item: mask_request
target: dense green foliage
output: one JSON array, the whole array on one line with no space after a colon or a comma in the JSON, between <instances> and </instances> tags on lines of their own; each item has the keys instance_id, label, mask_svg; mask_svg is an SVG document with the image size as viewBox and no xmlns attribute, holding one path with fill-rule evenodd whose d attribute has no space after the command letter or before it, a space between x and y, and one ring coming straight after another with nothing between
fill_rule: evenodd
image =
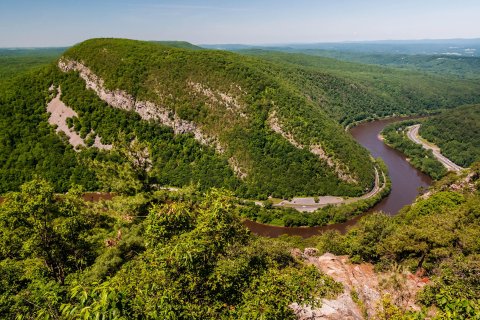
<instances>
[{"instance_id":1,"label":"dense green foliage","mask_svg":"<svg viewBox=\"0 0 480 320\"><path fill-rule=\"evenodd\" d=\"M239 194L248 197L268 196L285 197L297 195L322 195L326 194L357 195L370 188L373 182L373 165L368 159L368 153L362 148L333 120L309 101L293 86L285 82L280 74L271 74L271 64L262 60L241 56L233 53L205 50L185 50L152 43L126 40L94 39L85 42L68 50L65 54L66 58L84 62L92 71L103 79L107 88L125 90L137 99L151 101L173 110L182 118L193 121L207 134L218 138L228 158L233 158L238 166L247 174L244 186L238 190ZM304 146L319 145L345 171L356 178L359 183L347 183L339 178L328 165L306 149L298 149L270 128L269 119L274 113L284 131L293 135L296 141ZM235 102L233 106L225 103L225 98Z\"/></svg>"},{"instance_id":2,"label":"dense green foliage","mask_svg":"<svg viewBox=\"0 0 480 320\"><path fill-rule=\"evenodd\" d=\"M0 190L0 194L10 190L17 190L22 183L29 180L34 176L44 177L54 184L56 191L66 191L72 183L80 184L89 189L97 189L94 174L78 161L77 155L61 136L57 135L53 129L47 124L46 104L51 98L48 88L58 75L54 68L48 65L60 56L65 48L49 48L45 49L0 49Z\"/></svg>"},{"instance_id":3,"label":"dense green foliage","mask_svg":"<svg viewBox=\"0 0 480 320\"><path fill-rule=\"evenodd\" d=\"M72 183L82 184L88 189L96 189L94 175L80 163L74 150L67 144L62 139L47 122L46 103L51 97L48 88L54 80L57 74L53 68L45 68L40 71L36 70L19 77L9 85L1 86L0 92L0 193L12 190L17 190L22 183L31 179L35 175L46 178L54 184L57 191L66 191Z\"/></svg>"},{"instance_id":4,"label":"dense green foliage","mask_svg":"<svg viewBox=\"0 0 480 320\"><path fill-rule=\"evenodd\" d=\"M413 166L427 174L434 179L438 179L442 177L447 173L447 169L436 159L431 150L426 150L420 145L413 142L407 137L406 132L409 126L419 123L419 120L409 120L388 125L382 132L382 135L388 145L400 151L406 155Z\"/></svg>"},{"instance_id":5,"label":"dense green foliage","mask_svg":"<svg viewBox=\"0 0 480 320\"><path fill-rule=\"evenodd\" d=\"M80 184L88 190L95 190L102 186L97 185L94 172L90 170L88 160L97 159L101 161L109 159L115 162L122 162L122 158L114 154L109 155L94 148L86 149L78 153L59 135L53 129L47 122L46 103L53 95L48 89L52 83L62 87L63 92L62 99L77 110L80 117L72 120L80 135L84 136L92 130L100 135L106 143L118 142L117 138L120 133L148 142L154 167L152 183L177 186L199 183L204 189L214 186L236 189L238 182L225 159L221 159L213 150L200 145L191 137L187 135L175 136L170 128L166 128L157 124L140 121L139 115L110 108L92 92L87 90L78 77L60 73L53 65L38 71L25 74L12 81L10 85L5 85L0 93L1 122L0 165L0 193L16 189L24 182L29 180L35 175L46 178L54 184L56 191L66 191L72 183Z\"/></svg>"},{"instance_id":6,"label":"dense green foliage","mask_svg":"<svg viewBox=\"0 0 480 320\"><path fill-rule=\"evenodd\" d=\"M135 113L112 108L98 98L94 92L85 88L85 83L76 74L62 74L62 78L58 83L62 90L62 100L69 106L76 110L79 117L73 119L72 125L77 132L84 136L92 130L100 136L104 143L121 143L120 132L130 139L136 138L149 146L149 157L152 163L152 183L173 186L183 186L192 183L199 184L204 190L216 186L235 190L240 184L229 167L226 159L215 153L213 149L201 145L190 135L174 135L172 129L153 122L142 121L139 115ZM116 163L126 157L113 156Z\"/></svg>"},{"instance_id":7,"label":"dense green foliage","mask_svg":"<svg viewBox=\"0 0 480 320\"><path fill-rule=\"evenodd\" d=\"M236 214L238 208L230 193L212 189L204 195L193 188L172 193L165 191L118 197L109 202L94 204L81 201L79 189L73 189L66 195L54 195L52 186L40 179L23 185L20 192L10 194L0 208L0 282L0 315L7 319L21 314L24 319L39 318L94 319L100 317L115 319L145 318L180 319L232 318L253 319L282 319L295 318L288 306L291 302L315 303L315 298L336 295L342 288L312 267L308 267L291 256L291 243L302 246L300 239L275 240L252 237L245 229ZM436 185L429 196L405 208L393 218L383 214L373 214L365 217L344 235L332 231L305 241L310 245L315 244L321 252L349 255L353 261L370 261L385 270L405 268L413 272L420 270L432 280L417 297L423 306L436 306L436 319L474 319L480 310L480 295L478 274L480 263L480 165L460 176L449 175ZM405 314L385 300L384 305L400 319L424 319L426 311Z\"/></svg>"},{"instance_id":8,"label":"dense green foliage","mask_svg":"<svg viewBox=\"0 0 480 320\"><path fill-rule=\"evenodd\" d=\"M377 264L377 268L384 269L401 266L413 272L423 270L432 280L419 297L421 303L427 306L434 305L439 309L438 319L472 319L480 313L480 288L479 277L480 253L480 165L476 164L471 173L465 173L459 177L453 174L438 182L427 198L417 200L414 204L406 207L394 218L381 214L373 214L365 217L353 228L344 235L330 232L310 241L316 242L320 250L350 255L354 261L369 261Z\"/></svg>"},{"instance_id":9,"label":"dense green foliage","mask_svg":"<svg viewBox=\"0 0 480 320\"><path fill-rule=\"evenodd\" d=\"M281 69L272 68L272 72L283 74L287 71L289 76L283 77L310 99L321 109L345 125L361 120L370 119L392 115L427 113L440 108L449 108L463 104L476 102L480 100L480 80L462 80L455 77L438 76L422 73L342 61L312 55L277 52L262 50L246 50L241 53L261 58L282 65Z\"/></svg>"},{"instance_id":10,"label":"dense green foliage","mask_svg":"<svg viewBox=\"0 0 480 320\"><path fill-rule=\"evenodd\" d=\"M65 48L35 48L33 49L0 49L0 85L9 78L34 68L38 68L42 66L50 63L58 59L65 50Z\"/></svg>"},{"instance_id":11,"label":"dense green foliage","mask_svg":"<svg viewBox=\"0 0 480 320\"><path fill-rule=\"evenodd\" d=\"M274 208L270 200L266 201L264 206L259 206L253 203L248 202L240 210L241 215L249 219L262 223L288 227L301 226L323 226L328 224L344 222L366 211L371 208L391 192L391 182L388 177L388 169L381 159L376 159L379 171L384 173L379 175L379 184L382 190L373 196L365 199L351 199L353 202L340 205L328 205L318 209L313 212L300 212L292 208Z\"/></svg>"},{"instance_id":12,"label":"dense green foliage","mask_svg":"<svg viewBox=\"0 0 480 320\"><path fill-rule=\"evenodd\" d=\"M134 318L149 319L288 319L295 318L289 306L292 302L317 304L313 298L329 296L339 293L341 287L312 267L308 267L290 255L290 248L286 243L256 238L250 235L237 217L231 195L220 190L212 190L203 196L194 190L172 194L161 192L153 194L138 194L132 197L120 197L108 203L89 204L80 199L78 190L72 190L66 195L54 195L52 186L41 179L24 184L20 192L10 194L0 208L0 317L30 319L130 319Z\"/></svg>"},{"instance_id":13,"label":"dense green foliage","mask_svg":"<svg viewBox=\"0 0 480 320\"><path fill-rule=\"evenodd\" d=\"M442 154L457 164L464 167L470 166L473 162L480 161L480 105L469 105L446 111L425 121L420 128L420 135L440 147Z\"/></svg>"},{"instance_id":14,"label":"dense green foliage","mask_svg":"<svg viewBox=\"0 0 480 320\"><path fill-rule=\"evenodd\" d=\"M292 53L301 53L309 55L318 56L359 63L366 64L370 64L426 72L439 75L452 75L459 78L472 79L476 79L480 78L480 57L460 56L456 55L434 54L408 54L386 53L359 52L335 50L309 49L279 48L269 48L280 51Z\"/></svg>"}]
</instances>

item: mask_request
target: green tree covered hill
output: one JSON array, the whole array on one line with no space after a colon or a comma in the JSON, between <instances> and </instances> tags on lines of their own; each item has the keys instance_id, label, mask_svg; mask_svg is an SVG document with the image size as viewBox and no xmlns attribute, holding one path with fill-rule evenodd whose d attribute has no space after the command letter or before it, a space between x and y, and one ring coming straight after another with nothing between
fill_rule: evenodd
<instances>
[{"instance_id":1,"label":"green tree covered hill","mask_svg":"<svg viewBox=\"0 0 480 320\"><path fill-rule=\"evenodd\" d=\"M247 191L252 194L275 192L279 196L292 195L296 189L299 194L330 193L358 194L371 186L373 177L371 163L367 160L368 154L344 132L340 126L295 89L285 84L281 77L266 72L271 67L260 60L226 52L205 50L195 51L176 49L150 43L126 40L94 39L69 49L64 55L66 59L81 61L103 80L107 88L125 90L137 99L153 102L175 112L180 118L192 121L200 127L205 134L218 140L225 153L246 176L245 181L258 189ZM359 182L352 184L340 179L331 167L306 150L316 145L346 175L354 177ZM272 129L272 116L284 132L284 138ZM296 143L286 141L285 136L291 137ZM303 151L298 145L304 146Z\"/></svg>"},{"instance_id":2,"label":"green tree covered hill","mask_svg":"<svg viewBox=\"0 0 480 320\"><path fill-rule=\"evenodd\" d=\"M430 112L440 108L450 108L465 104L478 102L480 98L480 81L476 79L460 79L454 76L429 74L422 72L410 71L337 60L329 58L297 53L288 53L263 50L243 50L239 53L264 59L282 65L281 69L270 68L272 73L282 74L289 73L284 78L293 86L297 88L309 99L342 124L347 125L355 121L385 116L395 114L414 114Z\"/></svg>"},{"instance_id":3,"label":"green tree covered hill","mask_svg":"<svg viewBox=\"0 0 480 320\"><path fill-rule=\"evenodd\" d=\"M434 143L440 147L442 154L461 166L466 167L470 166L473 162L480 161L480 105L468 105L451 110L445 111L440 114L430 118L425 121L420 128L420 135L426 139Z\"/></svg>"},{"instance_id":4,"label":"green tree covered hill","mask_svg":"<svg viewBox=\"0 0 480 320\"><path fill-rule=\"evenodd\" d=\"M170 118L180 120L197 129L213 143L203 143L190 134L174 134L175 128L165 126L158 121L145 121L135 112L112 108L93 91L85 88L85 81L75 72L61 72L57 64L44 66L37 71L18 76L1 86L0 101L3 122L0 166L2 174L1 192L17 189L21 183L37 175L50 179L58 191L65 191L72 182L79 183L90 189L100 188L88 164L92 160L121 159L116 155L90 147L76 153L47 123L48 115L44 107L54 94L47 89L52 85L62 88L62 100L77 112L78 117L68 121L69 125L91 144L91 132L99 135L105 143L116 143L121 133L129 139L137 138L147 144L153 161L152 182L159 185L182 186L198 182L203 189L215 186L228 188L245 197L290 197L296 195L358 195L373 187L373 165L367 152L354 141L342 127L355 121L386 115L426 112L442 107L474 102L479 99L478 82L443 78L304 55L266 52L247 52L250 56L223 51L203 50L182 42L157 43L118 39L92 39L67 50L61 61L77 61L101 79L106 90L122 90L133 101L149 101L163 108Z\"/></svg>"}]
</instances>

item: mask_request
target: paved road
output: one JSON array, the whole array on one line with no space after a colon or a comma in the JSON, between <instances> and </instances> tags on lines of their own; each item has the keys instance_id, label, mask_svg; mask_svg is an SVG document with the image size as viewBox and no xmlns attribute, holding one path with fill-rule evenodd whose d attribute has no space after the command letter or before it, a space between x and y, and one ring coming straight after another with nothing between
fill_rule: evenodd
<instances>
[{"instance_id":1,"label":"paved road","mask_svg":"<svg viewBox=\"0 0 480 320\"><path fill-rule=\"evenodd\" d=\"M407 133L408 138L412 141L423 146L424 149L431 150L433 154L437 159L443 165L450 171L454 171L458 172L464 169L453 162L441 154L440 149L436 146L427 142L419 136L419 132L420 124L409 126Z\"/></svg>"},{"instance_id":2,"label":"paved road","mask_svg":"<svg viewBox=\"0 0 480 320\"><path fill-rule=\"evenodd\" d=\"M376 167L375 170L375 184L371 191L359 197L349 198L345 199L341 197L329 196L322 196L318 197L318 202L315 202L315 197L307 197L303 198L297 197L294 198L290 201L285 200L273 206L278 207L286 207L293 208L299 211L304 212L312 212L320 208L324 207L328 205L333 205L348 204L353 203L357 201L370 198L382 191L385 186L386 177L384 173L382 172L384 184L380 185L379 173Z\"/></svg>"}]
</instances>

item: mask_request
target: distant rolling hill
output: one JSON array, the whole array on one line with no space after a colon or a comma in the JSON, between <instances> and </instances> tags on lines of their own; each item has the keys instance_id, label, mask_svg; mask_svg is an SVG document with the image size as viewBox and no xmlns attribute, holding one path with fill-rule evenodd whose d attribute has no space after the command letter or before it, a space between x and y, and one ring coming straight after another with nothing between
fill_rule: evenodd
<instances>
[{"instance_id":1,"label":"distant rolling hill","mask_svg":"<svg viewBox=\"0 0 480 320\"><path fill-rule=\"evenodd\" d=\"M343 124L347 125L355 121L395 114L415 114L434 111L438 109L449 108L468 103L477 103L480 99L480 79L460 79L456 76L444 74L440 75L434 75L421 72L343 61L330 58L299 53L289 53L256 49L238 51L239 53L263 59L283 67L279 69L271 68L272 73L282 74L284 78L322 109Z\"/></svg>"},{"instance_id":2,"label":"distant rolling hill","mask_svg":"<svg viewBox=\"0 0 480 320\"><path fill-rule=\"evenodd\" d=\"M409 54L387 53L358 52L354 51L341 51L317 49L276 48L269 48L266 50L271 50L289 53L300 53L308 55L324 57L365 64L369 64L417 71L444 76L454 76L461 79L480 79L480 56L466 55L468 56L453 54Z\"/></svg>"},{"instance_id":3,"label":"distant rolling hill","mask_svg":"<svg viewBox=\"0 0 480 320\"><path fill-rule=\"evenodd\" d=\"M227 50L238 52L244 50L256 50L273 51L289 53L301 53L309 55L327 57L347 61L385 66L425 72L442 75L453 75L460 78L480 79L480 39L447 39L445 40L416 40L394 41L371 41L323 43L260 45L218 44L201 46L205 48Z\"/></svg>"},{"instance_id":4,"label":"distant rolling hill","mask_svg":"<svg viewBox=\"0 0 480 320\"><path fill-rule=\"evenodd\" d=\"M24 71L47 64L59 58L66 48L0 48L0 83Z\"/></svg>"}]
</instances>

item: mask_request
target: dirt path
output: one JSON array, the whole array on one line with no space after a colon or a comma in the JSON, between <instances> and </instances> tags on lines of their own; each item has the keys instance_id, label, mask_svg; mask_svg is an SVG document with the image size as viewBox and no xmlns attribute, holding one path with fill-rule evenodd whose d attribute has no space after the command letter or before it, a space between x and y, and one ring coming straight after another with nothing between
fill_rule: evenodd
<instances>
[{"instance_id":1,"label":"dirt path","mask_svg":"<svg viewBox=\"0 0 480 320\"><path fill-rule=\"evenodd\" d=\"M315 197L295 197L290 201L285 200L273 205L276 207L286 207L293 208L299 211L304 212L312 212L320 208L324 207L328 205L335 205L348 204L353 203L360 200L368 199L376 195L384 189L385 185L386 178L383 172L382 172L384 184L380 185L380 181L378 169L375 167L375 184L371 191L359 197L348 198L346 199L341 197L329 196L324 196L318 197L318 202L315 202Z\"/></svg>"},{"instance_id":2,"label":"dirt path","mask_svg":"<svg viewBox=\"0 0 480 320\"><path fill-rule=\"evenodd\" d=\"M431 150L436 159L450 171L458 172L464 169L453 162L449 159L442 155L440 151L440 148L419 136L419 132L420 124L416 124L407 128L407 137L416 144L421 144L424 149Z\"/></svg>"}]
</instances>

